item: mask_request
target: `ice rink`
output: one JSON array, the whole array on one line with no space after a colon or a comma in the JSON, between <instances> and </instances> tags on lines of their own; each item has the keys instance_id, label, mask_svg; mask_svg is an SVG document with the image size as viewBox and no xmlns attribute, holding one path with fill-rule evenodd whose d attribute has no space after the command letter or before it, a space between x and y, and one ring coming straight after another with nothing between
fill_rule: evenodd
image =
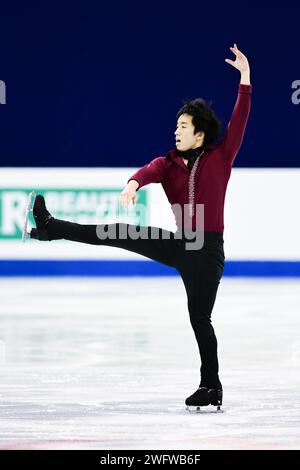
<instances>
[{"instance_id":1,"label":"ice rink","mask_svg":"<svg viewBox=\"0 0 300 470\"><path fill-rule=\"evenodd\" d=\"M139 277L85 278L1 278L0 338L1 384L0 449L300 449L300 336L300 280L282 279L222 278L212 317L219 345L220 377L224 388L223 413L191 413L186 410L184 399L197 389L199 382L199 354L194 334L189 322L184 285L179 277Z\"/></svg>"}]
</instances>

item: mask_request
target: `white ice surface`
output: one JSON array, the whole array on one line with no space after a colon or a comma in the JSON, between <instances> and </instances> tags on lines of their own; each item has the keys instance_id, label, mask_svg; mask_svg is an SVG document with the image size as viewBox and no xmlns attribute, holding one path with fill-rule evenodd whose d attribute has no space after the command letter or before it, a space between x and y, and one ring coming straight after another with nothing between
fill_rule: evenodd
<instances>
[{"instance_id":1,"label":"white ice surface","mask_svg":"<svg viewBox=\"0 0 300 470\"><path fill-rule=\"evenodd\" d=\"M300 449L300 336L300 281L289 279L222 279L212 317L219 344L220 376L224 390L223 413L190 414L185 408L184 399L196 390L199 382L199 360L197 344L189 321L184 287L180 278L88 278L0 279L1 298L0 309L0 449Z\"/></svg>"}]
</instances>

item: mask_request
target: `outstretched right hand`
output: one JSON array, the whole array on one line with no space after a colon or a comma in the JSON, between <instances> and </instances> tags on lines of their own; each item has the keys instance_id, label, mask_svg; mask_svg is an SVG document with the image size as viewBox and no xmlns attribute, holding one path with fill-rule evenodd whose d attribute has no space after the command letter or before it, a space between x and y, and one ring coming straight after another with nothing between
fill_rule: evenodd
<instances>
[{"instance_id":1,"label":"outstretched right hand","mask_svg":"<svg viewBox=\"0 0 300 470\"><path fill-rule=\"evenodd\" d=\"M120 203L122 207L127 208L130 202L132 201L132 204L135 205L137 200L136 187L138 185L136 181L132 180L127 185L121 193L119 197L119 203Z\"/></svg>"}]
</instances>

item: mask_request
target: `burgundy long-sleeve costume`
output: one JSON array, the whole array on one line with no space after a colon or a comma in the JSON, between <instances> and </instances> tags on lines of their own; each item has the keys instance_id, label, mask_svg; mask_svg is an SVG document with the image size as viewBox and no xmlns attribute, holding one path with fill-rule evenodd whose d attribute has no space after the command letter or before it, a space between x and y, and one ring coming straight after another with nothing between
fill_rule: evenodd
<instances>
[{"instance_id":1,"label":"burgundy long-sleeve costume","mask_svg":"<svg viewBox=\"0 0 300 470\"><path fill-rule=\"evenodd\" d=\"M232 165L241 146L251 106L252 85L239 84L237 99L229 122L225 131L223 139L216 145L207 146L202 154L196 161L191 172L177 154L176 149L170 151L164 156L160 156L155 158L132 175L128 182L135 179L139 184L138 189L150 183L161 183L171 205L178 203L181 207L182 215L184 211L184 205L188 203L193 211L189 225L194 230L198 230L194 208L195 204L204 204L204 232L224 232L224 204L227 185L230 177ZM183 218L172 208L178 228L182 228Z\"/></svg>"},{"instance_id":2,"label":"burgundy long-sleeve costume","mask_svg":"<svg viewBox=\"0 0 300 470\"><path fill-rule=\"evenodd\" d=\"M201 250L187 251L183 242L171 237L119 237L120 228L137 228L129 224L120 223L96 225L82 225L52 218L48 223L47 230L49 240L64 239L85 243L118 247L135 252L166 265L176 268L182 279L187 293L189 315L199 349L201 360L200 374L201 378L200 387L217 390L220 397L222 386L218 373L219 368L217 352L217 341L211 321L211 315L220 281L223 274L225 257L223 247L223 215L225 194L233 163L242 142L250 109L252 86L239 84L238 95L231 118L223 138L218 144L204 148L204 152L196 159L191 172L177 153L176 149L156 158L135 173L128 181L135 179L139 184L139 188L151 183L161 183L171 205L176 205L176 210L172 207L179 232L186 229L186 219L181 217L184 212L184 205L192 209L188 229L198 230L195 219L196 209L195 204L204 204L204 245ZM98 235L99 226L106 233L117 233L117 236L102 239ZM182 213L178 217L177 206L182 207ZM170 232L161 229L162 233L170 234Z\"/></svg>"}]
</instances>

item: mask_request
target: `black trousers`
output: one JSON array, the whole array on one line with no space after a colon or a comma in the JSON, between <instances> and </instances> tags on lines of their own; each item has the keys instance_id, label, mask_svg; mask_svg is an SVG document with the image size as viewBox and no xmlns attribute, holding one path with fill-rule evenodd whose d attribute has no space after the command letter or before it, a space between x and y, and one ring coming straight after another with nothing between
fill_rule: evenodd
<instances>
[{"instance_id":1,"label":"black trousers","mask_svg":"<svg viewBox=\"0 0 300 470\"><path fill-rule=\"evenodd\" d=\"M197 341L201 360L200 373L200 386L217 387L222 387L218 374L219 370L217 351L217 340L211 321L211 316L221 278L223 274L225 257L223 248L224 242L222 233L214 232L204 232L204 243L202 249L186 249L186 242L193 242L182 233L178 239L174 233L155 227L159 237L151 236L152 226L143 227L122 223L95 225L84 225L58 219L51 219L47 227L49 240L63 239L96 245L104 245L117 247L140 254L148 258L169 266L175 268L181 276L187 295L187 303L190 321ZM140 232L145 236L136 238L123 234L136 233ZM103 233L110 233L109 237L103 238Z\"/></svg>"}]
</instances>

